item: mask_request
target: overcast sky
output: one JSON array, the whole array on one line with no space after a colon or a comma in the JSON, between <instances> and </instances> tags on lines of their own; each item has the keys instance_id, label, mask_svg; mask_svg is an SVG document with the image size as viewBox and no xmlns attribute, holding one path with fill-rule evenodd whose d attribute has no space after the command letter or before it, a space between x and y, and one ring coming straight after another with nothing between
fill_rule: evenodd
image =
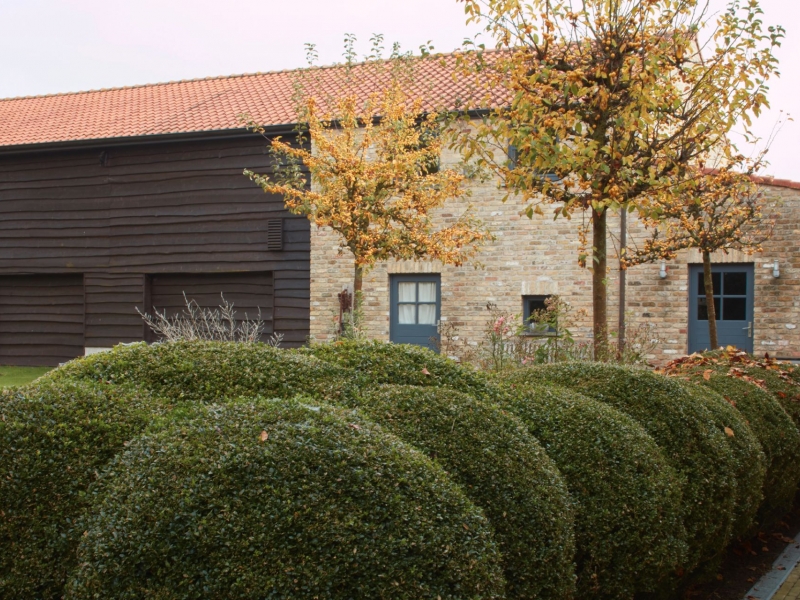
<instances>
[{"instance_id":1,"label":"overcast sky","mask_svg":"<svg viewBox=\"0 0 800 600\"><path fill-rule=\"evenodd\" d=\"M478 33L475 26L466 27L462 3L449 0L0 0L0 97L45 94L249 72L297 68L305 65L304 42L316 43L322 65L341 60L344 33L356 33L361 51L366 53L372 33L383 33L388 43L399 41L408 50L431 40L437 51L450 51L461 45L464 38ZM796 0L761 0L766 22L782 24L787 30L787 39L778 53L783 77L771 84L771 111L758 120L757 133L766 137L783 109L799 120L785 124L770 153L768 174L800 181L800 3ZM726 0L711 0L716 9L723 7Z\"/></svg>"}]
</instances>

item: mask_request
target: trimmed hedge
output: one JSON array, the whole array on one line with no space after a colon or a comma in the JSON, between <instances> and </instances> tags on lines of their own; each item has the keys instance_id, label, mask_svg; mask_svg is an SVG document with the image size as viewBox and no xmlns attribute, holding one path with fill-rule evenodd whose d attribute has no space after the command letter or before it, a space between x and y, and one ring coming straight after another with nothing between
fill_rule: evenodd
<instances>
[{"instance_id":1,"label":"trimmed hedge","mask_svg":"<svg viewBox=\"0 0 800 600\"><path fill-rule=\"evenodd\" d=\"M645 370L600 363L567 363L529 368L511 378L515 381L547 381L568 387L597 400L610 404L638 421L653 438L671 463L684 478L683 494L684 518L689 548L688 565L690 569L704 561L718 557L732 538L749 529L760 502L765 470L763 452L740 414L714 392ZM725 427L731 429L732 436L726 435Z\"/></svg>"},{"instance_id":2,"label":"trimmed hedge","mask_svg":"<svg viewBox=\"0 0 800 600\"><path fill-rule=\"evenodd\" d=\"M360 379L362 384L385 384L427 386L447 386L483 399L495 398L499 391L497 387L491 384L486 376L469 368L463 367L452 360L437 354L427 348L406 344L398 344L375 341L357 341L348 340L329 343L315 344L298 352L353 370Z\"/></svg>"},{"instance_id":3,"label":"trimmed hedge","mask_svg":"<svg viewBox=\"0 0 800 600\"><path fill-rule=\"evenodd\" d=\"M354 380L352 374L332 364L292 352L271 347L265 344L249 344L226 342L172 342L149 345L142 343L116 347L110 351L75 360L45 376L54 380L80 379L139 387L175 401L218 402L222 399L244 396L257 396L289 398L299 394L340 402L352 394L351 384Z\"/></svg>"},{"instance_id":4,"label":"trimmed hedge","mask_svg":"<svg viewBox=\"0 0 800 600\"><path fill-rule=\"evenodd\" d=\"M686 556L686 533L682 523L681 481L653 440L638 423L618 410L569 390L553 386L525 384L514 387L508 408L521 418L559 468L576 503L576 555L578 579L576 598L612 599L633 597L635 592L654 592L684 563Z\"/></svg>"},{"instance_id":5,"label":"trimmed hedge","mask_svg":"<svg viewBox=\"0 0 800 600\"><path fill-rule=\"evenodd\" d=\"M707 379L704 375L709 369L705 366L684 365L675 375L689 378L695 383L708 387L721 395L741 412L760 443L766 458L766 474L763 491L764 500L759 510L759 524L770 523L786 514L791 508L800 478L800 433L789 416L773 396L756 385L744 379L725 375L725 368L712 370Z\"/></svg>"},{"instance_id":6,"label":"trimmed hedge","mask_svg":"<svg viewBox=\"0 0 800 600\"><path fill-rule=\"evenodd\" d=\"M96 383L67 381L55 383L40 380L26 387L3 390L0 394L0 536L0 598L61 598L68 571L76 564L75 552L83 530L75 523L92 502L88 490L105 464L133 437L143 430L161 409L151 397Z\"/></svg>"},{"instance_id":7,"label":"trimmed hedge","mask_svg":"<svg viewBox=\"0 0 800 600\"><path fill-rule=\"evenodd\" d=\"M572 598L574 589L574 542L572 501L558 470L520 420L511 414L452 389L426 387L388 385L365 392L357 405L365 415L438 461L475 504L483 509L493 527L503 559L508 598L523 599L533 598L566 600Z\"/></svg>"},{"instance_id":8,"label":"trimmed hedge","mask_svg":"<svg viewBox=\"0 0 800 600\"><path fill-rule=\"evenodd\" d=\"M195 405L190 412L135 439L104 473L79 551L80 565L69 578L68 599L209 598L394 598L502 598L504 583L491 528L483 515L435 463L394 437L350 412L307 400L236 401L223 405Z\"/></svg>"},{"instance_id":9,"label":"trimmed hedge","mask_svg":"<svg viewBox=\"0 0 800 600\"><path fill-rule=\"evenodd\" d=\"M792 419L796 426L800 428L800 384L793 379L790 372L781 370L773 370L756 367L741 367L741 371L747 376L751 377L771 393Z\"/></svg>"}]
</instances>

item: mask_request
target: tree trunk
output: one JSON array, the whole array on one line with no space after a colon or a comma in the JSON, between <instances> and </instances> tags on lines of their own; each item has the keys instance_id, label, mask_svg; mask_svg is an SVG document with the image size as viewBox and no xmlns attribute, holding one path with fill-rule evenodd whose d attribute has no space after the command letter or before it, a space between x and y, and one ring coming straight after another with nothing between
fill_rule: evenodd
<instances>
[{"instance_id":1,"label":"tree trunk","mask_svg":"<svg viewBox=\"0 0 800 600\"><path fill-rule=\"evenodd\" d=\"M718 347L716 315L714 300L713 282L711 268L711 260L709 252L703 252L703 262L704 288L707 306L710 344L710 349L713 350Z\"/></svg>"},{"instance_id":2,"label":"tree trunk","mask_svg":"<svg viewBox=\"0 0 800 600\"><path fill-rule=\"evenodd\" d=\"M625 257L627 246L627 209L623 206L620 210L620 226L619 281L619 300L618 323L618 340L617 359L621 362L625 349L626 323L625 319L626 297L626 270L623 261Z\"/></svg>"},{"instance_id":3,"label":"tree trunk","mask_svg":"<svg viewBox=\"0 0 800 600\"><path fill-rule=\"evenodd\" d=\"M592 277L593 319L594 353L595 360L603 360L608 357L607 306L607 239L607 212L604 208L599 212L593 208L592 213L593 239L593 268Z\"/></svg>"},{"instance_id":4,"label":"tree trunk","mask_svg":"<svg viewBox=\"0 0 800 600\"><path fill-rule=\"evenodd\" d=\"M354 269L353 303L353 311L357 311L360 307L361 294L363 283L363 266L356 265Z\"/></svg>"}]
</instances>

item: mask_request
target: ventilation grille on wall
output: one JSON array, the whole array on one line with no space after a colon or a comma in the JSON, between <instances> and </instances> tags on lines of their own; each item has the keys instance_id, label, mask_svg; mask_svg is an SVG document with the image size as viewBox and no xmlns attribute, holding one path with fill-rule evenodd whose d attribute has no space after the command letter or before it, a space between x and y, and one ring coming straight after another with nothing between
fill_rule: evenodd
<instances>
[{"instance_id":1,"label":"ventilation grille on wall","mask_svg":"<svg viewBox=\"0 0 800 600\"><path fill-rule=\"evenodd\" d=\"M267 222L267 246L268 250L279 251L283 250L283 219L269 219Z\"/></svg>"}]
</instances>

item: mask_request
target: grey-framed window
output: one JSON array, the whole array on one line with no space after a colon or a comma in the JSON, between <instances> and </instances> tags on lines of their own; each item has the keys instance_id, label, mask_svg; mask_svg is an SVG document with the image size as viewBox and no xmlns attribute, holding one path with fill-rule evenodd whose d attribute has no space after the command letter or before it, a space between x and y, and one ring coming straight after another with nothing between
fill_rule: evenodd
<instances>
[{"instance_id":1,"label":"grey-framed window","mask_svg":"<svg viewBox=\"0 0 800 600\"><path fill-rule=\"evenodd\" d=\"M744 271L736 271L732 272L712 272L712 282L714 293L715 316L717 320L725 320L742 321L747 320L748 286L748 273ZM698 305L697 310L697 319L708 321L708 307L706 298L704 294L704 276L703 272L697 272Z\"/></svg>"},{"instance_id":2,"label":"grey-framed window","mask_svg":"<svg viewBox=\"0 0 800 600\"><path fill-rule=\"evenodd\" d=\"M390 340L397 343L407 343L436 348L434 341L438 338L438 327L441 311L441 279L439 274L398 274L390 276Z\"/></svg>"},{"instance_id":3,"label":"grey-framed window","mask_svg":"<svg viewBox=\"0 0 800 600\"><path fill-rule=\"evenodd\" d=\"M557 330L552 324L544 323L538 323L530 319L539 311L547 310L546 301L552 296L548 295L526 295L522 296L523 306L523 321L527 335L534 335L549 336L557 334Z\"/></svg>"},{"instance_id":4,"label":"grey-framed window","mask_svg":"<svg viewBox=\"0 0 800 600\"><path fill-rule=\"evenodd\" d=\"M507 164L510 169L516 169L519 157L519 150L515 145L509 144L507 148ZM540 175L542 179L547 179L553 183L557 183L561 181L556 173L544 173Z\"/></svg>"}]
</instances>

